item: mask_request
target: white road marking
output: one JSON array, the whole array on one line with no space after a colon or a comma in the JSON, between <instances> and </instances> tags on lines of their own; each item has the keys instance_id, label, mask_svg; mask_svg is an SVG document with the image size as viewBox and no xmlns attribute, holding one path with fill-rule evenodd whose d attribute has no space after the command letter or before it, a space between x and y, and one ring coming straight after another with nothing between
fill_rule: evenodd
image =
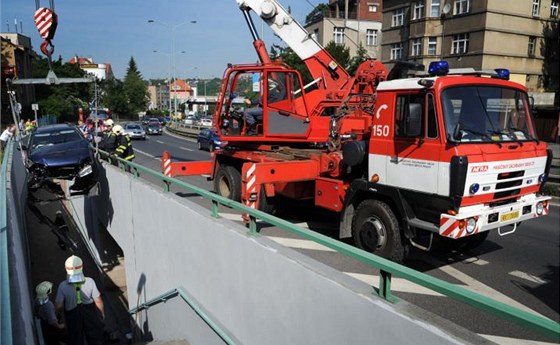
<instances>
[{"instance_id":1,"label":"white road marking","mask_svg":"<svg viewBox=\"0 0 560 345\"><path fill-rule=\"evenodd\" d=\"M146 152L140 150L136 148L134 148L134 151L150 157L156 159L156 160L160 160L161 159L153 155Z\"/></svg>"},{"instance_id":2,"label":"white road marking","mask_svg":"<svg viewBox=\"0 0 560 345\"><path fill-rule=\"evenodd\" d=\"M180 149L188 151L194 151L194 150L189 148L183 147L182 146L178 148L180 148Z\"/></svg>"},{"instance_id":3,"label":"white road marking","mask_svg":"<svg viewBox=\"0 0 560 345\"><path fill-rule=\"evenodd\" d=\"M313 241L298 239L291 238L277 237L267 236L267 238L271 239L278 243L287 247L302 249L314 250L321 251L327 251L334 252L336 251Z\"/></svg>"},{"instance_id":4,"label":"white road marking","mask_svg":"<svg viewBox=\"0 0 560 345\"><path fill-rule=\"evenodd\" d=\"M539 313L509 297L490 287L482 283L462 272L448 265L439 267L439 271L440 270L446 273L465 284L469 289L473 291L508 305L513 306L525 311L545 317Z\"/></svg>"},{"instance_id":5,"label":"white road marking","mask_svg":"<svg viewBox=\"0 0 560 345\"><path fill-rule=\"evenodd\" d=\"M511 271L513 272L509 272L509 275L524 279L526 280L540 285L548 283L547 281L543 280L537 276L532 275L521 271Z\"/></svg>"},{"instance_id":6,"label":"white road marking","mask_svg":"<svg viewBox=\"0 0 560 345\"><path fill-rule=\"evenodd\" d=\"M549 345L556 344L558 343L543 342L524 339L511 338L507 337L503 337L492 335L478 334L481 336L489 340L498 344L505 345Z\"/></svg>"},{"instance_id":7,"label":"white road marking","mask_svg":"<svg viewBox=\"0 0 560 345\"><path fill-rule=\"evenodd\" d=\"M483 266L489 264L489 262L481 259L477 257L470 257L461 261L462 263L480 265L478 266Z\"/></svg>"},{"instance_id":8,"label":"white road marking","mask_svg":"<svg viewBox=\"0 0 560 345\"><path fill-rule=\"evenodd\" d=\"M164 144L164 142L160 140L156 140L157 143Z\"/></svg>"},{"instance_id":9,"label":"white road marking","mask_svg":"<svg viewBox=\"0 0 560 345\"><path fill-rule=\"evenodd\" d=\"M424 287L411 282L405 279L400 278L396 277L392 277L391 282L391 291L396 291L406 293L410 293L419 294L442 297L443 295L430 289ZM379 275L372 275L349 272L343 272L346 274L373 286L379 286Z\"/></svg>"}]
</instances>

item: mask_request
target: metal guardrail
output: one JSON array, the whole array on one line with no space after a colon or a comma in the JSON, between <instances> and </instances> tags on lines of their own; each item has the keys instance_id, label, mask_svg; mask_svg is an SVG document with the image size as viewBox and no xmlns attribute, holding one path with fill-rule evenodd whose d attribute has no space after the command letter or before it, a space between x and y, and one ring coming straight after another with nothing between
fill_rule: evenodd
<instances>
[{"instance_id":1,"label":"metal guardrail","mask_svg":"<svg viewBox=\"0 0 560 345\"><path fill-rule=\"evenodd\" d=\"M8 223L7 192L8 166L10 163L13 150L13 140L10 139L3 153L3 157L0 172L0 326L0 344L13 344L11 306L9 273L8 252Z\"/></svg>"},{"instance_id":2,"label":"metal guardrail","mask_svg":"<svg viewBox=\"0 0 560 345\"><path fill-rule=\"evenodd\" d=\"M528 312L468 290L460 286L449 283L346 244L310 230L299 227L285 220L281 219L187 183L170 177L135 163L118 158L109 156L106 152L100 151L101 155L108 159L110 163L116 163L124 171L129 171L137 177L144 173L159 179L164 183L164 191L169 192L172 184L210 200L212 203L211 216L218 218L219 214L218 206L222 205L249 215L249 233L253 236L261 236L257 231L256 219L259 219L279 228L320 244L380 270L379 288L373 287L378 296L392 303L397 303L398 299L391 294L391 280L394 275L447 296L476 308L537 332L557 341L560 337L560 324L545 317Z\"/></svg>"},{"instance_id":3,"label":"metal guardrail","mask_svg":"<svg viewBox=\"0 0 560 345\"><path fill-rule=\"evenodd\" d=\"M197 125L189 125L182 123L175 122L171 122L164 128L172 133L187 137L197 137L200 131L201 130L208 127Z\"/></svg>"},{"instance_id":4,"label":"metal guardrail","mask_svg":"<svg viewBox=\"0 0 560 345\"><path fill-rule=\"evenodd\" d=\"M165 302L170 299L179 296L184 301L204 320L206 324L210 326L215 333L227 344L231 344L232 345L236 344L234 340L232 340L228 334L222 330L220 326L215 323L202 309L198 304L194 302L194 299L181 288L176 288L167 292L148 301L143 303L139 306L130 310L128 314L133 315L143 310L147 310L152 306L160 303Z\"/></svg>"}]
</instances>

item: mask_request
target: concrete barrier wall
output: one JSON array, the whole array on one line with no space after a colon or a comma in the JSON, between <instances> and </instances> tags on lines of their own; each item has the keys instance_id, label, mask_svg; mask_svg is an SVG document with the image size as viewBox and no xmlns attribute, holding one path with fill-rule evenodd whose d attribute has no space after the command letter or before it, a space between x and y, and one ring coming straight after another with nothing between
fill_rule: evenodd
<instances>
[{"instance_id":1,"label":"concrete barrier wall","mask_svg":"<svg viewBox=\"0 0 560 345\"><path fill-rule=\"evenodd\" d=\"M32 302L34 298L30 281L30 265L27 228L25 222L25 213L27 196L26 181L27 174L19 151L14 149L12 153L11 167L8 173L7 189L8 223L8 260L10 268L9 272L12 325L13 332L12 337L14 344L36 344L35 329Z\"/></svg>"},{"instance_id":2,"label":"concrete barrier wall","mask_svg":"<svg viewBox=\"0 0 560 345\"><path fill-rule=\"evenodd\" d=\"M263 237L250 237L245 228L227 220L210 218L209 211L187 200L161 190L112 166L105 165L99 196L70 199L77 223L84 225L83 234L93 248L96 244L96 233L105 227L122 248L125 256L128 297L132 308L173 288L182 287L191 295L242 344L369 344L373 342L381 344L423 344L486 343L482 338L405 302L391 304L374 295L372 287ZM185 339L194 344L214 343L215 339L208 339L189 322L182 322L185 312L178 299L172 305L160 304L142 313L139 328L152 334L154 339ZM94 215L98 216L99 227L93 219Z\"/></svg>"}]
</instances>

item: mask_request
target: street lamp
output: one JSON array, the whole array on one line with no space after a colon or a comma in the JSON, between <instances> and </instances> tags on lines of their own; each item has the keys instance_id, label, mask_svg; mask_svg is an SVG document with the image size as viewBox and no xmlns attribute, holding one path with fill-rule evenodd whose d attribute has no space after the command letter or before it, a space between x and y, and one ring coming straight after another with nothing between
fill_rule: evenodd
<instances>
[{"instance_id":1,"label":"street lamp","mask_svg":"<svg viewBox=\"0 0 560 345\"><path fill-rule=\"evenodd\" d=\"M159 53L165 55L169 58L169 66L168 79L167 77L168 82L169 100L169 110L170 114L172 110L171 97L171 84L172 72L171 74L172 66L172 58L173 54L172 53L168 53L162 52L155 50L153 50L153 53ZM181 51L180 54L184 54L187 52L185 51ZM175 110L176 112L176 107Z\"/></svg>"},{"instance_id":2,"label":"street lamp","mask_svg":"<svg viewBox=\"0 0 560 345\"><path fill-rule=\"evenodd\" d=\"M175 33L177 28L183 25L188 24L195 24L198 22L194 20L172 25L156 20L150 19L149 18L148 23L156 23L166 27L171 30L172 36L172 43L173 77L173 82L176 83L176 56L175 58L176 44ZM174 110L173 117L176 116L177 108L177 98L175 92L174 103Z\"/></svg>"}]
</instances>

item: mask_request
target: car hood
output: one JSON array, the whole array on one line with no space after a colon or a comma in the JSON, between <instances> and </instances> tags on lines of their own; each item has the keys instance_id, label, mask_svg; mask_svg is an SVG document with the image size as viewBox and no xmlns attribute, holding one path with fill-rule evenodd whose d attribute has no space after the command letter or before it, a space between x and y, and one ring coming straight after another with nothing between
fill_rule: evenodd
<instances>
[{"instance_id":1,"label":"car hood","mask_svg":"<svg viewBox=\"0 0 560 345\"><path fill-rule=\"evenodd\" d=\"M31 152L28 157L33 163L48 166L60 166L77 165L90 157L90 149L88 141L81 141L79 142L70 142L56 145L39 147Z\"/></svg>"}]
</instances>

